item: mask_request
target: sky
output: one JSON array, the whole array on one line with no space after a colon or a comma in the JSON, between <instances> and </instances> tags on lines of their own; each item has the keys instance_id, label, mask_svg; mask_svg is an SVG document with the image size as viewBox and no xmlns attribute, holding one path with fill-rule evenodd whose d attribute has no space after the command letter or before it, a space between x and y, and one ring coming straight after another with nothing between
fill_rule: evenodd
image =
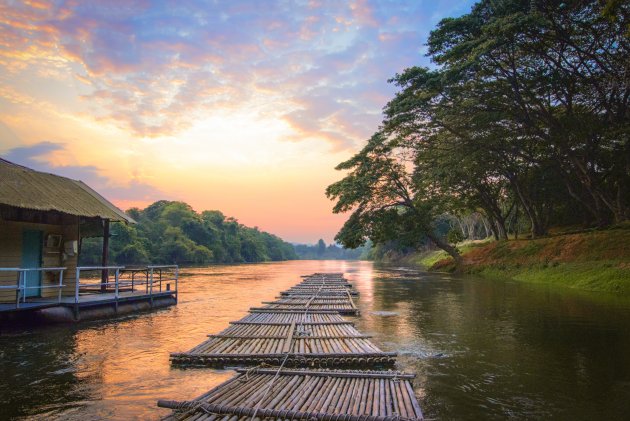
<instances>
[{"instance_id":1,"label":"sky","mask_svg":"<svg viewBox=\"0 0 630 421\"><path fill-rule=\"evenodd\" d=\"M288 241L313 244L321 237L330 244L348 215L332 215L333 203L325 197L325 187L343 177L334 166L354 155L380 126L382 109L396 90L387 80L411 65L430 66L424 45L431 29L443 18L460 15L471 9L472 1L187 1L148 1L94 0L86 1L0 0L0 157L23 165L84 181L122 209L145 206L159 199L182 200L198 211L216 209L246 225L273 233Z\"/></svg>"}]
</instances>

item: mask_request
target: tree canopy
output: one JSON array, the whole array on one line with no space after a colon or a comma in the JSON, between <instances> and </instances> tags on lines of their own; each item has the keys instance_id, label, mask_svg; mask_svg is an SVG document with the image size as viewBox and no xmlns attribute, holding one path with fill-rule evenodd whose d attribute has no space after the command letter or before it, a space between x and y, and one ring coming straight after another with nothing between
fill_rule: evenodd
<instances>
[{"instance_id":1,"label":"tree canopy","mask_svg":"<svg viewBox=\"0 0 630 421\"><path fill-rule=\"evenodd\" d=\"M110 260L118 264L174 263L183 264L233 263L289 260L298 258L295 252L293 246L274 235L241 225L236 219L224 216L220 211L212 210L197 213L187 204L182 202L161 200L152 204L143 210L135 208L126 211L139 223L135 225L113 224L112 229L112 237L110 241ZM99 264L101 256L101 239L83 239L81 254L82 264Z\"/></svg>"},{"instance_id":2,"label":"tree canopy","mask_svg":"<svg viewBox=\"0 0 630 421\"><path fill-rule=\"evenodd\" d=\"M323 239L321 239L314 245L298 244L294 245L295 253L303 260L351 260L366 259L369 257L370 245L368 245L354 249L343 248L335 244L326 245Z\"/></svg>"},{"instance_id":3,"label":"tree canopy","mask_svg":"<svg viewBox=\"0 0 630 421\"><path fill-rule=\"evenodd\" d=\"M458 253L436 229L436 222L443 215L482 214L497 239L507 239L507 223L519 217L527 222L530 237L544 236L551 225L583 224L589 226L603 226L630 218L630 56L628 32L630 5L626 2L568 1L482 0L466 16L443 19L428 37L428 55L435 64L435 68L410 67L390 80L400 89L385 107L383 124L362 150L336 169L349 171L344 178L328 187L327 195L336 201L334 212L352 212L336 239L344 245L355 247L369 239L381 244L391 240L418 245L428 239L457 258Z\"/></svg>"}]
</instances>

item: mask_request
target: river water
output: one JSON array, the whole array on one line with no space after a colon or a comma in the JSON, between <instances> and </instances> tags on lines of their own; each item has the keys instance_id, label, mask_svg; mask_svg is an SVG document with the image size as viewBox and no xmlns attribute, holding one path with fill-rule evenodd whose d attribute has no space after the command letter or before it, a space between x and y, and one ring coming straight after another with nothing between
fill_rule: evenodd
<instances>
[{"instance_id":1,"label":"river water","mask_svg":"<svg viewBox=\"0 0 630 421\"><path fill-rule=\"evenodd\" d=\"M602 295L554 289L545 286L423 273L413 269L352 261L300 261L183 269L177 307L106 321L43 327L4 328L0 335L0 418L85 420L98 419L158 419L170 412L156 407L158 398L182 400L193 398L234 375L228 370L170 368L168 353L187 350L246 314L248 308L273 299L277 294L300 281L299 275L317 272L345 272L361 294L357 304L363 313L356 321L358 330L374 335L373 341L388 351L399 351L399 368L418 374L413 384L428 419L580 419L599 420L628 419L630 412L630 301Z\"/></svg>"}]
</instances>

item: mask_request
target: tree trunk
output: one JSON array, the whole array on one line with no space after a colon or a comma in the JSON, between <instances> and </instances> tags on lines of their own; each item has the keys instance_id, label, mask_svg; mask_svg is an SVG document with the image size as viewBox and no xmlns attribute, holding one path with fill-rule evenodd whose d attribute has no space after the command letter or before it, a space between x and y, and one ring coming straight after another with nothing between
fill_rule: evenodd
<instances>
[{"instance_id":1,"label":"tree trunk","mask_svg":"<svg viewBox=\"0 0 630 421\"><path fill-rule=\"evenodd\" d=\"M497 231L495 222L493 218L489 218L490 220L489 225L490 231L491 231L493 236L496 241L499 241L499 236L498 231Z\"/></svg>"},{"instance_id":2,"label":"tree trunk","mask_svg":"<svg viewBox=\"0 0 630 421\"><path fill-rule=\"evenodd\" d=\"M495 218L495 223L497 231L497 234L498 240L506 240L508 239L506 226L505 225L505 219L501 218Z\"/></svg>"},{"instance_id":3,"label":"tree trunk","mask_svg":"<svg viewBox=\"0 0 630 421\"><path fill-rule=\"evenodd\" d=\"M483 238L488 238L491 234L491 230L489 227L490 224L486 217L482 215L481 219L485 232L485 237Z\"/></svg>"},{"instance_id":4,"label":"tree trunk","mask_svg":"<svg viewBox=\"0 0 630 421\"><path fill-rule=\"evenodd\" d=\"M463 261L462 257L459 253L456 248L452 246L438 236L431 232L427 231L427 237L439 248L446 252L454 259L457 269L461 268Z\"/></svg>"},{"instance_id":5,"label":"tree trunk","mask_svg":"<svg viewBox=\"0 0 630 421\"><path fill-rule=\"evenodd\" d=\"M518 216L519 212L518 207L518 203L516 206L515 212L514 223L515 227L514 231L515 239L518 239L519 230L518 223Z\"/></svg>"},{"instance_id":6,"label":"tree trunk","mask_svg":"<svg viewBox=\"0 0 630 421\"><path fill-rule=\"evenodd\" d=\"M531 235L532 239L537 238L546 234L546 231L543 226L530 200L525 195L515 175L513 175L508 177L510 183L513 187L522 206L530 220L531 226Z\"/></svg>"},{"instance_id":7,"label":"tree trunk","mask_svg":"<svg viewBox=\"0 0 630 421\"><path fill-rule=\"evenodd\" d=\"M507 239L507 236L505 228L505 218L502 213L500 206L493 200L491 195L480 186L477 189L481 207L485 212L490 220L490 226L495 238L497 241Z\"/></svg>"}]
</instances>

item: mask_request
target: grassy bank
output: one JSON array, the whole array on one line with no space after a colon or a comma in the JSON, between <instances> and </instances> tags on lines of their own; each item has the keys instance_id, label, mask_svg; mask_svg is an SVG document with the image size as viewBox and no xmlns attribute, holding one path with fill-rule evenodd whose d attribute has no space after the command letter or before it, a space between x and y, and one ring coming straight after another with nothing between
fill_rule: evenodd
<instances>
[{"instance_id":1,"label":"grassy bank","mask_svg":"<svg viewBox=\"0 0 630 421\"><path fill-rule=\"evenodd\" d=\"M482 276L531 282L550 283L579 289L611 292L630 296L630 223L613 229L569 234L561 234L534 240L518 240L478 243L464 243L458 247L462 253L464 260L463 272ZM451 271L455 269L453 261L442 251L415 256L414 262L432 270Z\"/></svg>"}]
</instances>

